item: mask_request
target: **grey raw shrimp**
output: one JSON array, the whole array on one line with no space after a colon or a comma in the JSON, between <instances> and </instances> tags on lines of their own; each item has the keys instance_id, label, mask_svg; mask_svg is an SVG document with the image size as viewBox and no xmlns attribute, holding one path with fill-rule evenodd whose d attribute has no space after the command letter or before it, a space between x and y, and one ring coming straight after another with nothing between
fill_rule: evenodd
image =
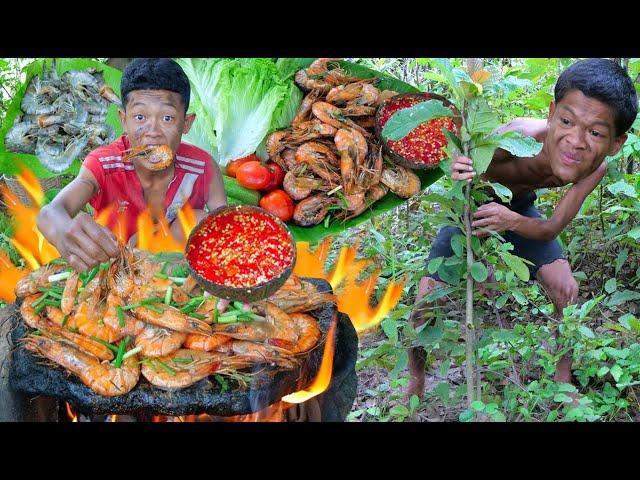
<instances>
[{"instance_id":1,"label":"grey raw shrimp","mask_svg":"<svg viewBox=\"0 0 640 480\"><path fill-rule=\"evenodd\" d=\"M5 137L5 145L8 151L23 153L35 153L37 137L36 132L37 127L34 123L28 122L22 122L14 125L9 131Z\"/></svg>"}]
</instances>

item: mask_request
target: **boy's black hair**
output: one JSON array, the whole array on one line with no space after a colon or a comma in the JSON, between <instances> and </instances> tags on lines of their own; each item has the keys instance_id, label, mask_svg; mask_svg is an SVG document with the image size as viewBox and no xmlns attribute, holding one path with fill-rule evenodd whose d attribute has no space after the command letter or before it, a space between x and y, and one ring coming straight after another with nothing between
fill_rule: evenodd
<instances>
[{"instance_id":1,"label":"boy's black hair","mask_svg":"<svg viewBox=\"0 0 640 480\"><path fill-rule=\"evenodd\" d=\"M624 134L632 125L637 115L638 109L638 101L636 92L632 81L622 67L612 60L595 58L576 62L565 70L559 77L555 87L555 101L557 105L570 91L576 89L582 92L585 96L593 98L613 107L616 136Z\"/></svg>"},{"instance_id":2,"label":"boy's black hair","mask_svg":"<svg viewBox=\"0 0 640 480\"><path fill-rule=\"evenodd\" d=\"M168 90L180 94L185 108L185 115L188 109L190 100L190 84L188 78L180 65L170 58L136 58L125 67L121 81L121 93L123 104L126 109L127 97L130 92L136 90Z\"/></svg>"}]
</instances>

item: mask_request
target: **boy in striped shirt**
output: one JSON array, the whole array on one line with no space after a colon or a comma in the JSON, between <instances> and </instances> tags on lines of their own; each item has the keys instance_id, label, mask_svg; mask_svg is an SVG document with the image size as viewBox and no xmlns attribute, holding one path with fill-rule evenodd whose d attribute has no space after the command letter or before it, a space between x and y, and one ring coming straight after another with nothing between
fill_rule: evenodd
<instances>
[{"instance_id":1,"label":"boy in striped shirt","mask_svg":"<svg viewBox=\"0 0 640 480\"><path fill-rule=\"evenodd\" d=\"M75 270L84 271L119 254L116 239L108 228L98 225L92 217L80 210L89 202L98 216L106 207L115 206L108 224L113 224L119 214L125 217L126 238L135 241L136 223L139 214L149 206L154 216L165 215L171 224L171 230L176 238L182 239L182 233L175 219L177 211L188 201L199 221L208 212L227 203L220 170L210 154L195 146L181 141L182 135L188 132L195 119L195 113L187 114L190 96L189 80L180 66L171 59L135 59L124 70L121 85L123 108L119 113L125 134L112 143L98 148L86 156L78 176L57 195L51 203L43 208L38 217L38 228ZM158 169L151 158L140 156L126 157L134 148L168 145L173 153L173 159L166 169Z\"/></svg>"}]
</instances>

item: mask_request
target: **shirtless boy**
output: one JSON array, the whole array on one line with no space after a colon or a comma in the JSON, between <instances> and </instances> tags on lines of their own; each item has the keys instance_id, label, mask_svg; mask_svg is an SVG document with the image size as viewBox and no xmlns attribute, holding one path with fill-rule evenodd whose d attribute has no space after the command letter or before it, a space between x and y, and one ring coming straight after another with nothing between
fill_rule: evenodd
<instances>
[{"instance_id":1,"label":"shirtless boy","mask_svg":"<svg viewBox=\"0 0 640 480\"><path fill-rule=\"evenodd\" d=\"M472 224L473 234L479 237L487 236L490 231L501 232L506 240L514 245L513 253L532 262L530 273L543 287L554 303L556 314L561 318L564 307L577 301L578 287L568 263L556 238L576 215L585 199L599 183L608 171L605 157L614 155L621 149L627 138L627 132L636 118L638 103L633 83L625 71L613 61L602 59L590 59L576 62L561 74L556 84L554 101L550 103L548 120L517 119L501 128L502 132L517 131L526 136L534 137L544 145L541 151L536 157L518 158L503 150L497 150L488 169L482 178L505 185L513 192L513 198L509 205L492 202L480 206L474 214ZM412 347L409 351L410 382L407 392L407 398L414 394L422 397L424 389L425 353L423 347ZM536 189L561 187L572 185L560 201L549 219L543 218L534 206ZM420 280L411 321L415 327L424 324L426 307L420 300L432 290L443 284L435 273ZM438 234L433 243L429 259L452 256L451 237L461 231L453 227L444 227ZM451 178L457 181L470 181L475 175L471 159L460 155L452 161ZM571 383L571 357L567 355L561 359L556 368L555 381Z\"/></svg>"}]
</instances>

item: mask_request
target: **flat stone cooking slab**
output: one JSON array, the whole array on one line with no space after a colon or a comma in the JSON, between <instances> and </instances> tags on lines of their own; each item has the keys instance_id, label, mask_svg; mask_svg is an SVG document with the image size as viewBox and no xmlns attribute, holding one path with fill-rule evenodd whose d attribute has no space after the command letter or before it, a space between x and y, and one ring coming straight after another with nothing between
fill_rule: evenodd
<instances>
[{"instance_id":1,"label":"flat stone cooking slab","mask_svg":"<svg viewBox=\"0 0 640 480\"><path fill-rule=\"evenodd\" d=\"M213 377L209 377L187 388L176 391L164 391L153 386L141 375L138 385L128 394L115 397L105 397L94 392L78 379L61 368L55 368L44 364L44 360L21 347L14 348L9 373L9 382L14 389L29 395L44 395L69 402L74 409L86 415L141 413L173 416L206 413L211 415L226 416L254 413L279 400L284 396L307 386L317 373L321 362L327 334L332 318L337 314L338 322L336 330L336 349L334 359L334 372L339 365L343 374L354 369L358 345L357 335L347 315L338 312L335 303L327 303L320 309L310 312L318 321L323 336L319 344L311 351L297 357L300 366L292 370L284 370L264 364L257 367L247 388L242 388L233 380L225 377L230 388L223 392L222 387ZM19 315L14 318L15 327L12 332L13 345L17 347L27 331ZM331 285L323 279L304 278L324 291L331 292Z\"/></svg>"}]
</instances>

